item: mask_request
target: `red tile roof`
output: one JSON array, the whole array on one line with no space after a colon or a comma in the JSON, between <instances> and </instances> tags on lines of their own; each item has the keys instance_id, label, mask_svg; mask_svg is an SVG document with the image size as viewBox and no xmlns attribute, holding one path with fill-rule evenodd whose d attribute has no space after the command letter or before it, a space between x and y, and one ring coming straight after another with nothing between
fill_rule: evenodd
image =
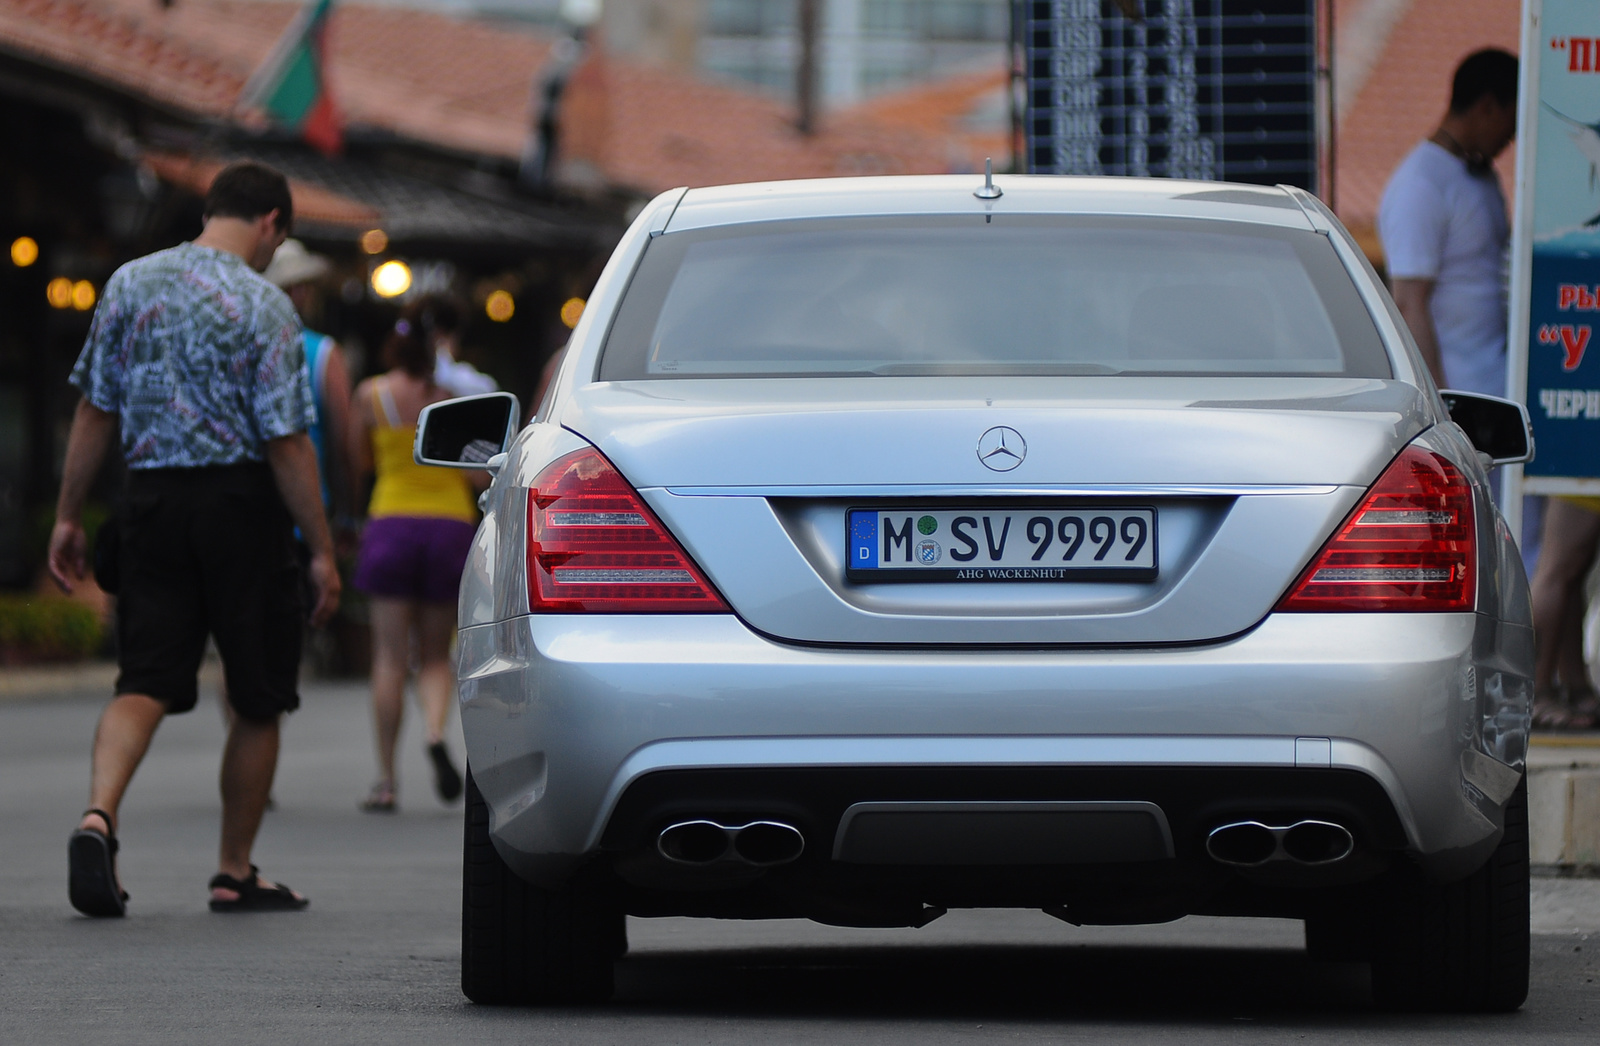
<instances>
[{"instance_id":1,"label":"red tile roof","mask_svg":"<svg viewBox=\"0 0 1600 1046\"><path fill-rule=\"evenodd\" d=\"M569 172L608 185L650 191L676 185L840 174L942 172L965 150L961 133L952 136L925 122L896 126L893 105L878 115L866 110L825 116L817 135L804 137L794 129L789 107L768 97L661 69L628 63L593 52L574 75L564 103L560 156ZM508 158L520 156L530 128L533 88L555 40L541 31L398 7L340 4L330 23L330 85L336 102L351 125L382 128L409 138L471 153ZM242 86L292 18L298 5L268 0L182 0L169 9L149 0L0 0L0 49L92 78L194 116L229 119Z\"/></svg>"},{"instance_id":2,"label":"red tile roof","mask_svg":"<svg viewBox=\"0 0 1600 1046\"><path fill-rule=\"evenodd\" d=\"M0 50L66 69L138 93L156 103L193 113L210 115L225 112L240 89L249 70L150 23L152 4L142 13L125 12L107 0L0 0Z\"/></svg>"},{"instance_id":3,"label":"red tile roof","mask_svg":"<svg viewBox=\"0 0 1600 1046\"><path fill-rule=\"evenodd\" d=\"M994 66L917 85L869 100L851 110L859 115L919 132L946 144L947 163L951 172L982 171L984 159L991 158L997 170L1013 162L1008 93L1010 74L1003 64L1003 55L997 54Z\"/></svg>"},{"instance_id":4,"label":"red tile roof","mask_svg":"<svg viewBox=\"0 0 1600 1046\"><path fill-rule=\"evenodd\" d=\"M936 173L946 170L945 144L936 136L851 111L823 115L816 133L808 138L795 129L793 108L767 96L593 53L573 74L564 100L560 157L567 178L581 178L583 169L601 173L608 182L646 191L743 181L881 173Z\"/></svg>"},{"instance_id":5,"label":"red tile roof","mask_svg":"<svg viewBox=\"0 0 1600 1046\"><path fill-rule=\"evenodd\" d=\"M516 157L525 138L533 79L552 46L549 36L446 15L398 7L339 5L330 24L330 79L335 99L350 122L388 129L413 138L476 153ZM167 9L150 0L0 0L0 48L83 73L163 104L198 116L227 117L248 75L260 64L299 6L267 0L183 0Z\"/></svg>"}]
</instances>

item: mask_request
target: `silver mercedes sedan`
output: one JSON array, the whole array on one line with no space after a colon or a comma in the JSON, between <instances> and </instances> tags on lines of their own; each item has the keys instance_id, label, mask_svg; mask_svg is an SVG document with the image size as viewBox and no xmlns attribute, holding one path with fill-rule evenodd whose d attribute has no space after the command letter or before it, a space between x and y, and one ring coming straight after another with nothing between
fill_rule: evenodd
<instances>
[{"instance_id":1,"label":"silver mercedes sedan","mask_svg":"<svg viewBox=\"0 0 1600 1046\"><path fill-rule=\"evenodd\" d=\"M1514 1010L1526 996L1529 944L1525 759L1533 646L1527 585L1517 549L1491 498L1487 469L1531 455L1526 415L1516 403L1436 390L1380 280L1330 211L1298 189L1160 180L948 176L804 181L669 191L640 212L600 278L548 396L524 428L508 395L436 404L420 424L417 460L495 472L460 598L459 697L469 761L462 987L477 1002L559 1002L607 997L629 915L812 919L842 926L922 926L955 907L1034 907L1073 924L1148 924L1200 913L1304 919L1313 956L1371 962L1375 1000L1393 1007Z\"/></svg>"}]
</instances>

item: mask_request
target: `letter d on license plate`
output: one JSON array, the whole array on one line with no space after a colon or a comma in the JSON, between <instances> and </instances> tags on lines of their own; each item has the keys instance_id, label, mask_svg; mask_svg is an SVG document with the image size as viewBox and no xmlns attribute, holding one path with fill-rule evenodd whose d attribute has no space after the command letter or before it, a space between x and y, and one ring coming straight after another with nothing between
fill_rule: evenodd
<instances>
[{"instance_id":1,"label":"letter d on license plate","mask_svg":"<svg viewBox=\"0 0 1600 1046\"><path fill-rule=\"evenodd\" d=\"M1157 513L1153 507L1082 505L1078 506L927 509L854 508L847 512L846 534L847 576L851 581L1149 581L1158 575Z\"/></svg>"}]
</instances>

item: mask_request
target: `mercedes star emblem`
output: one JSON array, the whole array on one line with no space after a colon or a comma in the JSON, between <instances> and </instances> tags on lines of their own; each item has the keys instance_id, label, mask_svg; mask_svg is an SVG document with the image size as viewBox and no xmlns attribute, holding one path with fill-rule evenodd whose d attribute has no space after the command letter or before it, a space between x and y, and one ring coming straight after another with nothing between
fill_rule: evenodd
<instances>
[{"instance_id":1,"label":"mercedes star emblem","mask_svg":"<svg viewBox=\"0 0 1600 1046\"><path fill-rule=\"evenodd\" d=\"M977 455L981 463L991 470L1003 472L1013 470L1021 464L1026 454L1026 444L1019 432L1011 427L997 426L984 431L977 444Z\"/></svg>"}]
</instances>

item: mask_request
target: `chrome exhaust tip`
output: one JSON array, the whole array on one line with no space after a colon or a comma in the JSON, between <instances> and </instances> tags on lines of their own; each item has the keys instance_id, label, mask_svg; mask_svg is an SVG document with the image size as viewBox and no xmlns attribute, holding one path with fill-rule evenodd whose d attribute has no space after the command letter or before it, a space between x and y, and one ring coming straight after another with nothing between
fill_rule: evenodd
<instances>
[{"instance_id":1,"label":"chrome exhaust tip","mask_svg":"<svg viewBox=\"0 0 1600 1046\"><path fill-rule=\"evenodd\" d=\"M799 858L804 850L804 837L799 830L785 823L759 820L732 831L732 845L734 853L742 860L753 865L767 867L789 863Z\"/></svg>"},{"instance_id":2,"label":"chrome exhaust tip","mask_svg":"<svg viewBox=\"0 0 1600 1046\"><path fill-rule=\"evenodd\" d=\"M1216 827L1207 835L1206 852L1219 863L1237 867L1257 867L1268 863L1286 861L1308 866L1328 865L1343 860L1354 851L1353 834L1344 826L1331 822L1307 819L1283 826L1274 826L1255 821L1234 822Z\"/></svg>"},{"instance_id":3,"label":"chrome exhaust tip","mask_svg":"<svg viewBox=\"0 0 1600 1046\"><path fill-rule=\"evenodd\" d=\"M1291 860L1308 865L1330 864L1342 860L1350 855L1354 848L1353 836L1347 828L1336 823L1314 820L1304 820L1289 826L1280 839L1282 850Z\"/></svg>"},{"instance_id":4,"label":"chrome exhaust tip","mask_svg":"<svg viewBox=\"0 0 1600 1046\"><path fill-rule=\"evenodd\" d=\"M692 865L704 865L713 863L724 858L732 846L726 827L706 819L675 823L662 830L657 839L657 848L661 855L673 862Z\"/></svg>"},{"instance_id":5,"label":"chrome exhaust tip","mask_svg":"<svg viewBox=\"0 0 1600 1046\"><path fill-rule=\"evenodd\" d=\"M675 863L702 866L720 862L740 863L763 868L789 863L799 858L805 846L803 834L792 825L774 821L756 821L737 826L730 826L703 819L674 823L658 834L656 846L662 856Z\"/></svg>"},{"instance_id":6,"label":"chrome exhaust tip","mask_svg":"<svg viewBox=\"0 0 1600 1046\"><path fill-rule=\"evenodd\" d=\"M1254 821L1225 824L1213 829L1208 835L1206 842L1207 854L1220 863L1240 867L1254 867L1271 861L1278 852L1278 841L1273 827Z\"/></svg>"}]
</instances>

